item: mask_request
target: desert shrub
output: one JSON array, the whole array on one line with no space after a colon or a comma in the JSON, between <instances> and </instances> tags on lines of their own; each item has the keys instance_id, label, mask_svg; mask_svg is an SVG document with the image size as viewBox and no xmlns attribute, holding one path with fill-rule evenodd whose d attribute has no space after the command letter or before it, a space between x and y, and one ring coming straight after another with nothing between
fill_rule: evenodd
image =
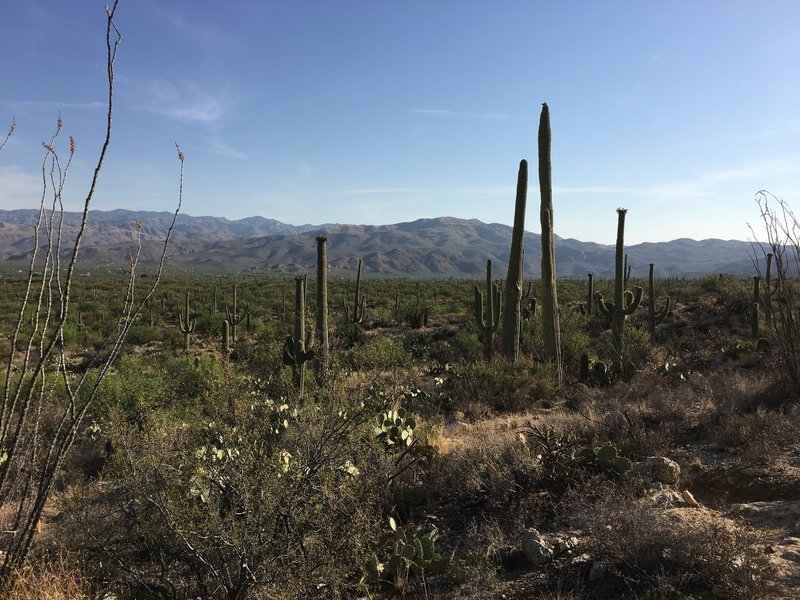
<instances>
[{"instance_id":1,"label":"desert shrub","mask_svg":"<svg viewBox=\"0 0 800 600\"><path fill-rule=\"evenodd\" d=\"M498 356L491 360L459 365L453 369L451 380L451 400L454 408L477 415L490 411L520 411L530 409L535 401L548 397L553 391L553 377L546 365L535 365L531 359L523 357L514 362L504 357Z\"/></svg>"},{"instance_id":2,"label":"desert shrub","mask_svg":"<svg viewBox=\"0 0 800 600\"><path fill-rule=\"evenodd\" d=\"M118 411L127 418L133 418L139 414L170 403L174 395L174 380L169 377L163 369L146 363L141 359L134 357L124 357L118 361L116 367L102 382L93 409L95 418L100 420L112 410Z\"/></svg>"},{"instance_id":3,"label":"desert shrub","mask_svg":"<svg viewBox=\"0 0 800 600\"><path fill-rule=\"evenodd\" d=\"M100 577L114 582L118 592L130 597L243 597L320 598L351 597L377 542L383 518L381 504L383 463L375 458L379 446L370 442L373 419L379 408L369 399L356 407L324 399L309 409L276 403L261 396L238 397L234 411L228 411L225 400L216 403L218 414L178 422L171 416L153 414L140 428L117 422L110 434L115 448L111 484L101 493L75 500L71 513L77 530L90 531L90 537L75 535Z\"/></svg>"},{"instance_id":4,"label":"desert shrub","mask_svg":"<svg viewBox=\"0 0 800 600\"><path fill-rule=\"evenodd\" d=\"M388 370L394 368L403 367L409 364L410 358L401 341L385 337L376 337L359 346L352 347L347 353L346 361L354 370Z\"/></svg>"},{"instance_id":5,"label":"desert shrub","mask_svg":"<svg viewBox=\"0 0 800 600\"><path fill-rule=\"evenodd\" d=\"M587 553L610 563L621 580L618 597L686 598L687 594L712 593L716 596L741 600L766 597L766 585L773 572L767 557L758 547L760 540L753 531L731 521L704 511L672 512L657 506L648 499L639 498L635 486L603 484L593 480L581 489L575 490L568 520L586 534L581 546Z\"/></svg>"},{"instance_id":6,"label":"desert shrub","mask_svg":"<svg viewBox=\"0 0 800 600\"><path fill-rule=\"evenodd\" d=\"M777 410L770 410L759 407L754 411L741 414L729 413L718 415L718 421L711 426L710 438L720 448L736 448L741 451L745 460L758 464L770 463L787 450L795 446L800 433L800 406L791 406Z\"/></svg>"},{"instance_id":7,"label":"desert shrub","mask_svg":"<svg viewBox=\"0 0 800 600\"><path fill-rule=\"evenodd\" d=\"M462 433L458 439L450 441L446 449L428 468L424 483L428 499L441 505L458 506L458 511L446 515L447 520L454 528L460 529L474 517L484 515L497 515L507 523L516 522L519 516L512 506L523 512L533 508L529 494L535 483L537 475L537 459L526 444L513 432L492 432L475 430Z\"/></svg>"},{"instance_id":8,"label":"desert shrub","mask_svg":"<svg viewBox=\"0 0 800 600\"><path fill-rule=\"evenodd\" d=\"M136 324L131 327L126 338L126 344L131 345L144 345L154 341L159 341L162 339L163 331L160 327L149 327L149 325L141 324Z\"/></svg>"},{"instance_id":9,"label":"desert shrub","mask_svg":"<svg viewBox=\"0 0 800 600\"><path fill-rule=\"evenodd\" d=\"M474 362L480 360L483 355L483 345L474 326L470 323L459 328L453 341L453 345L457 352L458 357L465 362Z\"/></svg>"}]
</instances>

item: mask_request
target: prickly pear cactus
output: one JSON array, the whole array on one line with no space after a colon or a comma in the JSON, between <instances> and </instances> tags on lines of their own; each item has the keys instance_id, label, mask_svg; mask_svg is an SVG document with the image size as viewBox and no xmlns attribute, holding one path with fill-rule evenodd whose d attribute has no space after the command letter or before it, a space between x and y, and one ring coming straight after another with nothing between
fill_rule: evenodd
<instances>
[{"instance_id":1,"label":"prickly pear cactus","mask_svg":"<svg viewBox=\"0 0 800 600\"><path fill-rule=\"evenodd\" d=\"M426 533L420 526L407 532L394 521L391 517L389 523L391 529L387 542L392 545L389 557L385 562L380 562L375 555L367 566L368 576L374 581L392 581L399 576L417 575L423 577L430 575L441 575L447 573L450 568L451 557L446 557L435 551L435 543L439 536L439 531L435 528Z\"/></svg>"},{"instance_id":2,"label":"prickly pear cactus","mask_svg":"<svg viewBox=\"0 0 800 600\"><path fill-rule=\"evenodd\" d=\"M625 457L619 456L616 448L608 442L599 448L586 447L577 449L572 459L585 466L595 467L605 471L611 471L622 474L630 470L632 465L631 460Z\"/></svg>"},{"instance_id":3,"label":"prickly pear cactus","mask_svg":"<svg viewBox=\"0 0 800 600\"><path fill-rule=\"evenodd\" d=\"M380 415L376 419L376 426L373 431L376 438L381 441L390 446L395 445L400 445L411 446L414 440L414 430L416 427L416 421L402 407L395 410L390 410Z\"/></svg>"}]
</instances>

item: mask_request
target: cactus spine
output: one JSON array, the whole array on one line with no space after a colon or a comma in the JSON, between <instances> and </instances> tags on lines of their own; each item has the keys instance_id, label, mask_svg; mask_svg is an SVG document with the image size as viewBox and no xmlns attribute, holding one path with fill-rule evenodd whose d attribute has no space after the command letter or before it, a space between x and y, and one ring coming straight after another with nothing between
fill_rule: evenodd
<instances>
[{"instance_id":1,"label":"cactus spine","mask_svg":"<svg viewBox=\"0 0 800 600\"><path fill-rule=\"evenodd\" d=\"M237 325L241 323L246 314L250 311L246 306L242 313L238 313L237 305L238 299L238 286L234 283L233 306L232 310L228 307L226 307L226 311L227 319L230 325L231 340L235 343L236 341L236 333Z\"/></svg>"},{"instance_id":2,"label":"cactus spine","mask_svg":"<svg viewBox=\"0 0 800 600\"><path fill-rule=\"evenodd\" d=\"M484 297L478 286L475 286L475 296L474 305L476 322L480 331L484 347L484 357L487 361L491 358L493 347L493 337L498 328L500 320L501 298L500 286L492 281L492 260L488 258L486 272L486 294L485 311L484 308Z\"/></svg>"},{"instance_id":3,"label":"cactus spine","mask_svg":"<svg viewBox=\"0 0 800 600\"><path fill-rule=\"evenodd\" d=\"M613 303L605 301L599 291L595 295L596 304L600 312L611 319L612 327L612 335L614 354L614 369L618 372L622 372L622 367L624 348L624 329L626 316L633 314L640 303L643 291L641 287L636 286L633 293L624 289L624 223L627 210L623 208L617 208L618 224L616 244L614 299Z\"/></svg>"},{"instance_id":4,"label":"cactus spine","mask_svg":"<svg viewBox=\"0 0 800 600\"><path fill-rule=\"evenodd\" d=\"M345 298L344 304L346 319L354 324L360 324L364 322L365 318L365 297L360 293L361 283L362 259L359 258L358 264L355 293L352 314Z\"/></svg>"},{"instance_id":5,"label":"cactus spine","mask_svg":"<svg viewBox=\"0 0 800 600\"><path fill-rule=\"evenodd\" d=\"M189 302L189 293L185 292L185 308L183 312L178 311L179 325L180 329L184 336L185 349L189 351L191 333L194 331L195 319L190 317Z\"/></svg>"},{"instance_id":6,"label":"cactus spine","mask_svg":"<svg viewBox=\"0 0 800 600\"><path fill-rule=\"evenodd\" d=\"M314 352L311 348L310 340L306 341L305 322L305 282L304 277L296 277L295 282L296 287L295 296L295 311L294 336L290 335L286 338L283 349L283 362L293 368L293 378L299 397L303 396L304 385L305 363L314 358Z\"/></svg>"},{"instance_id":7,"label":"cactus spine","mask_svg":"<svg viewBox=\"0 0 800 600\"><path fill-rule=\"evenodd\" d=\"M528 173L527 160L520 161L517 181L514 224L513 229L508 271L506 282L505 302L503 318L502 345L503 354L515 362L519 354L520 336L523 254L523 243Z\"/></svg>"},{"instance_id":8,"label":"cactus spine","mask_svg":"<svg viewBox=\"0 0 800 600\"><path fill-rule=\"evenodd\" d=\"M542 289L542 326L545 358L553 362L557 385L561 386L563 375L562 370L560 333L558 309L553 222L551 157L551 138L550 115L548 106L544 102L541 113L538 136L539 179L541 200L540 207L541 237L542 252L541 265Z\"/></svg>"},{"instance_id":9,"label":"cactus spine","mask_svg":"<svg viewBox=\"0 0 800 600\"><path fill-rule=\"evenodd\" d=\"M649 297L648 316L650 340L651 344L655 343L656 335L656 324L661 321L669 315L672 309L672 301L668 295L666 303L661 309L656 310L655 305L655 291L654 268L654 263L649 263L648 289Z\"/></svg>"},{"instance_id":10,"label":"cactus spine","mask_svg":"<svg viewBox=\"0 0 800 600\"><path fill-rule=\"evenodd\" d=\"M328 367L329 357L328 307L327 258L326 237L320 236L316 238L317 244L316 318L316 323L319 352L314 363L316 376L319 381L324 377Z\"/></svg>"}]
</instances>

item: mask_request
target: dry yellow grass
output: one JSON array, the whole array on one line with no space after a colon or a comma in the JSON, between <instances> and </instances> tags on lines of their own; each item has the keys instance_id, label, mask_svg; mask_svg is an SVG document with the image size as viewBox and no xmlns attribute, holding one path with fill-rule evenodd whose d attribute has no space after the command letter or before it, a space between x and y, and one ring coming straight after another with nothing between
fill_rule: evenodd
<instances>
[{"instance_id":1,"label":"dry yellow grass","mask_svg":"<svg viewBox=\"0 0 800 600\"><path fill-rule=\"evenodd\" d=\"M88 600L92 597L90 593L90 585L86 578L62 555L51 558L43 557L27 563L14 572L15 583L6 596L6 600Z\"/></svg>"}]
</instances>

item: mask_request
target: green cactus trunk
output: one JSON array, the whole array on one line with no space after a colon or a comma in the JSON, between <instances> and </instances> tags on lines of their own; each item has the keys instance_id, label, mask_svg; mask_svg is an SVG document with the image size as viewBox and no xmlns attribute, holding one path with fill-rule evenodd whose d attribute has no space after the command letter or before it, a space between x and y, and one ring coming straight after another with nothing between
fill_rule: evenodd
<instances>
[{"instance_id":1,"label":"green cactus trunk","mask_svg":"<svg viewBox=\"0 0 800 600\"><path fill-rule=\"evenodd\" d=\"M773 285L771 269L772 266L773 254L769 252L766 257L766 269L764 285L763 301L762 305L765 319L768 325L773 325L772 295L777 289L777 284Z\"/></svg>"},{"instance_id":2,"label":"green cactus trunk","mask_svg":"<svg viewBox=\"0 0 800 600\"><path fill-rule=\"evenodd\" d=\"M362 261L359 257L358 263L356 285L352 313L345 299L344 304L346 319L354 324L360 324L364 322L365 318L365 298L361 293L361 281Z\"/></svg>"},{"instance_id":3,"label":"green cactus trunk","mask_svg":"<svg viewBox=\"0 0 800 600\"><path fill-rule=\"evenodd\" d=\"M760 292L760 277L756 276L753 279L753 296L751 314L751 333L752 339L759 339L759 307L761 303Z\"/></svg>"},{"instance_id":4,"label":"green cactus trunk","mask_svg":"<svg viewBox=\"0 0 800 600\"><path fill-rule=\"evenodd\" d=\"M230 352L230 325L227 319L222 321L222 337L221 346L222 352L224 356L228 356Z\"/></svg>"},{"instance_id":5,"label":"green cactus trunk","mask_svg":"<svg viewBox=\"0 0 800 600\"><path fill-rule=\"evenodd\" d=\"M311 347L311 340L306 338L305 321L305 277L296 277L295 282L295 312L294 335L287 336L283 349L283 362L293 368L293 380L298 392L299 397L302 398L304 390L305 368L305 363L314 359L315 354Z\"/></svg>"},{"instance_id":6,"label":"green cactus trunk","mask_svg":"<svg viewBox=\"0 0 800 600\"><path fill-rule=\"evenodd\" d=\"M319 351L314 363L316 379L321 382L325 377L329 362L328 304L327 261L327 251L326 247L327 239L323 235L316 238L317 243L316 318L316 323Z\"/></svg>"},{"instance_id":7,"label":"green cactus trunk","mask_svg":"<svg viewBox=\"0 0 800 600\"><path fill-rule=\"evenodd\" d=\"M506 280L505 302L503 320L502 343L502 350L504 355L513 361L517 360L519 352L520 338L521 305L523 260L523 243L528 174L527 160L522 160L519 166L515 204L515 213L509 262L508 272Z\"/></svg>"},{"instance_id":8,"label":"green cactus trunk","mask_svg":"<svg viewBox=\"0 0 800 600\"><path fill-rule=\"evenodd\" d=\"M304 375L305 367L305 361L298 361L297 357L301 357L305 350L305 278L296 278L295 311L294 336L294 354L296 358L293 368L294 381L301 398L303 394Z\"/></svg>"},{"instance_id":9,"label":"green cactus trunk","mask_svg":"<svg viewBox=\"0 0 800 600\"><path fill-rule=\"evenodd\" d=\"M625 323L626 317L632 314L640 304L643 291L641 287L636 286L633 293L624 290L625 267L624 262L624 228L626 209L618 208L618 224L616 245L615 268L614 303L605 302L599 291L594 295L599 311L611 319L612 329L612 341L614 353L613 360L614 369L618 373L622 372L624 351Z\"/></svg>"},{"instance_id":10,"label":"green cactus trunk","mask_svg":"<svg viewBox=\"0 0 800 600\"><path fill-rule=\"evenodd\" d=\"M549 109L546 103L542 107L538 136L540 204L541 241L542 251L541 266L542 288L542 328L544 347L544 357L553 363L557 384L560 388L563 379L560 332L558 308L553 220L551 157L551 134Z\"/></svg>"},{"instance_id":11,"label":"green cactus trunk","mask_svg":"<svg viewBox=\"0 0 800 600\"><path fill-rule=\"evenodd\" d=\"M489 361L493 352L493 342L494 334L498 328L500 320L501 298L500 286L492 281L492 260L488 258L486 272L486 298L484 310L484 297L478 286L475 286L475 294L474 307L476 323L481 333L481 337L484 347L484 358Z\"/></svg>"},{"instance_id":12,"label":"green cactus trunk","mask_svg":"<svg viewBox=\"0 0 800 600\"><path fill-rule=\"evenodd\" d=\"M591 317L594 313L594 301L593 278L593 273L588 273L588 288L586 304L586 314Z\"/></svg>"}]
</instances>

